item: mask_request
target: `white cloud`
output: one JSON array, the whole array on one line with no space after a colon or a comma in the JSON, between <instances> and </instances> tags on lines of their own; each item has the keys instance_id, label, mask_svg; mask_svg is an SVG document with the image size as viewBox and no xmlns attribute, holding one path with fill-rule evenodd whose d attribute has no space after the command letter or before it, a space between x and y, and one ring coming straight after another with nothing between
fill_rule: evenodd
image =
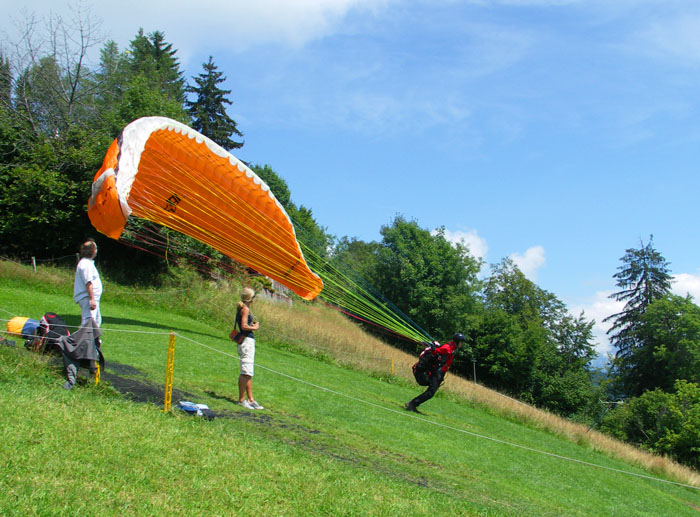
<instances>
[{"instance_id":1,"label":"white cloud","mask_svg":"<svg viewBox=\"0 0 700 517\"><path fill-rule=\"evenodd\" d=\"M165 31L167 41L172 41L178 50L202 51L207 48L227 48L229 52L241 52L252 46L271 43L297 48L334 32L340 27L345 16L355 8L370 11L380 10L392 0L279 0L268 0L261 2L252 2L248 0L203 0L196 2L178 0L145 2L133 0L124 0L118 3L99 2L89 7L93 15L102 19L112 38L122 45L127 44L141 26L146 33L158 30ZM27 12L36 14L41 18L56 12L66 18L71 18L70 2L57 2L45 0L29 0L24 6ZM0 5L4 12L15 12L16 4L1 0ZM22 16L14 16L15 20L21 20Z\"/></svg>"},{"instance_id":2,"label":"white cloud","mask_svg":"<svg viewBox=\"0 0 700 517\"><path fill-rule=\"evenodd\" d=\"M606 317L623 312L625 303L609 298L614 291L598 291L591 299L578 304L569 305L570 313L577 316L583 311L587 320L595 320L593 332L596 343L596 350L601 356L601 360L605 359L609 353L615 353L608 338L607 333L612 323L603 321ZM672 286L672 293L682 296L689 294L700 301L700 273L694 274L683 273L672 276L675 281ZM603 365L600 360L595 364Z\"/></svg>"},{"instance_id":3,"label":"white cloud","mask_svg":"<svg viewBox=\"0 0 700 517\"><path fill-rule=\"evenodd\" d=\"M693 298L697 304L700 299L700 274L694 274L682 273L680 274L673 275L674 281L672 285L672 292L680 296L685 296L689 293Z\"/></svg>"},{"instance_id":4,"label":"white cloud","mask_svg":"<svg viewBox=\"0 0 700 517\"><path fill-rule=\"evenodd\" d=\"M535 282L537 278L537 271L546 263L545 250L543 247L538 245L527 249L524 254L516 253L511 254L510 257L526 277L532 281Z\"/></svg>"},{"instance_id":5,"label":"white cloud","mask_svg":"<svg viewBox=\"0 0 700 517\"><path fill-rule=\"evenodd\" d=\"M578 316L583 310L586 320L596 320L593 329L593 336L596 343L596 350L601 356L601 361L605 359L609 353L613 353L613 348L608 338L607 333L612 323L602 321L606 318L614 314L620 313L624 307L624 303L610 298L613 291L598 291L591 299L577 305L573 305L569 307L571 314Z\"/></svg>"},{"instance_id":6,"label":"white cloud","mask_svg":"<svg viewBox=\"0 0 700 517\"><path fill-rule=\"evenodd\" d=\"M460 230L455 231L445 230L444 235L449 242L456 243L460 243L465 245L469 248L471 255L479 259L485 259L488 250L488 246L485 239L478 235L477 230L470 230L466 231Z\"/></svg>"},{"instance_id":7,"label":"white cloud","mask_svg":"<svg viewBox=\"0 0 700 517\"><path fill-rule=\"evenodd\" d=\"M700 62L700 15L683 12L675 18L668 18L661 20L656 20L643 32L639 36L645 50L666 59L671 58L689 63L694 65Z\"/></svg>"},{"instance_id":8,"label":"white cloud","mask_svg":"<svg viewBox=\"0 0 700 517\"><path fill-rule=\"evenodd\" d=\"M276 44L298 49L309 42L333 33L342 28L343 21L352 10L363 10L371 13L380 11L394 0L271 0L257 2L248 0L203 0L196 2L177 0L144 2L140 0L124 0L118 3L100 2L92 5L85 3L93 20L100 19L109 39L114 39L123 49L141 26L147 34L157 30L165 32L166 40L173 43L180 57L186 60L190 54L220 53L223 48L230 53L239 53L257 45ZM0 0L0 11L7 13L17 13L0 24L0 29L15 33L33 13L40 20L59 14L67 22L75 19L70 1L56 2L52 0L30 0L24 4L22 10L18 13L16 1ZM9 34L13 40L17 34Z\"/></svg>"}]
</instances>

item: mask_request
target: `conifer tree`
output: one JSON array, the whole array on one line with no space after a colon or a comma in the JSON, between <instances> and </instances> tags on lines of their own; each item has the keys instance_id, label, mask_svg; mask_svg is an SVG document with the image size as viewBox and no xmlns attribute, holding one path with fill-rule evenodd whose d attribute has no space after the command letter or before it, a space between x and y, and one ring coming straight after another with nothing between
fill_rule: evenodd
<instances>
[{"instance_id":1,"label":"conifer tree","mask_svg":"<svg viewBox=\"0 0 700 517\"><path fill-rule=\"evenodd\" d=\"M171 43L166 43L164 32L158 31L145 35L143 29L139 29L137 36L130 43L131 62L132 70L135 74L140 74L147 78L155 88L169 99L183 104L185 98L185 81L181 72L176 50Z\"/></svg>"},{"instance_id":2,"label":"conifer tree","mask_svg":"<svg viewBox=\"0 0 700 517\"><path fill-rule=\"evenodd\" d=\"M225 104L233 104L227 97L232 91L221 89L218 85L227 79L218 69L210 55L208 63L202 63L204 72L193 78L197 86L190 86L187 91L196 95L196 99L192 101L185 101L192 120L192 127L211 139L225 149L229 150L242 147L245 143L233 141L232 136L242 137L244 135L237 129L237 123L226 113Z\"/></svg>"},{"instance_id":3,"label":"conifer tree","mask_svg":"<svg viewBox=\"0 0 700 517\"><path fill-rule=\"evenodd\" d=\"M648 360L654 353L655 341L649 339L644 330L646 313L649 307L656 301L669 298L672 280L666 259L653 247L653 235L647 243L641 242L638 249L633 248L627 249L617 272L614 276L621 290L611 295L614 300L626 302L623 310L604 319L603 321L612 321L612 325L608 332L612 344L617 350L612 362L614 375L613 389L621 396L638 396L649 387L650 375L655 367L654 362Z\"/></svg>"},{"instance_id":4,"label":"conifer tree","mask_svg":"<svg viewBox=\"0 0 700 517\"><path fill-rule=\"evenodd\" d=\"M0 52L0 107L9 109L11 101L11 72L9 60Z\"/></svg>"},{"instance_id":5,"label":"conifer tree","mask_svg":"<svg viewBox=\"0 0 700 517\"><path fill-rule=\"evenodd\" d=\"M621 258L622 264L613 276L616 280L616 284L621 290L609 296L613 299L626 302L623 311L605 318L604 321L613 321L612 325L608 332L612 343L617 349L616 358L631 356L635 348L641 346L635 338L635 329L639 325L641 316L645 313L648 306L655 300L663 298L670 294L672 280L666 259L653 247L653 234L646 245L641 241L639 249L630 248L625 251L625 255Z\"/></svg>"}]
</instances>

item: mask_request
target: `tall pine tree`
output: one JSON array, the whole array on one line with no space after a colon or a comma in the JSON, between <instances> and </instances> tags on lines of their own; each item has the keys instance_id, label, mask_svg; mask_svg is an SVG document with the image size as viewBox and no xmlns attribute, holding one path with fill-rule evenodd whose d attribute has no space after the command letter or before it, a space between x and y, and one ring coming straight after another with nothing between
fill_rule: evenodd
<instances>
[{"instance_id":1,"label":"tall pine tree","mask_svg":"<svg viewBox=\"0 0 700 517\"><path fill-rule=\"evenodd\" d=\"M150 116L164 116L188 124L190 119L184 107L185 91L185 84L177 57L177 50L169 43L165 42L163 32L156 31L147 35L140 29L125 52L121 53L114 42L108 42L102 50L100 66L98 74L100 82L108 87L104 101L107 114L101 117L104 124L114 135L126 125L139 117Z\"/></svg>"},{"instance_id":2,"label":"tall pine tree","mask_svg":"<svg viewBox=\"0 0 700 517\"><path fill-rule=\"evenodd\" d=\"M618 267L618 272L612 276L616 279L616 284L621 290L609 296L613 299L626 302L622 312L607 317L604 321L614 321L608 333L613 344L617 349L616 357L624 357L630 355L633 349L640 344L635 342L634 331L646 309L653 301L667 296L670 292L672 280L666 259L653 246L653 234L648 243L641 242L639 249L629 248L621 259L623 264Z\"/></svg>"},{"instance_id":3,"label":"tall pine tree","mask_svg":"<svg viewBox=\"0 0 700 517\"><path fill-rule=\"evenodd\" d=\"M232 139L233 136L242 137L243 135L237 128L237 123L226 113L225 104L233 104L227 97L232 91L219 88L218 85L227 79L218 69L210 55L208 63L203 63L204 72L193 78L197 86L190 86L187 91L196 95L196 99L192 101L185 101L192 120L192 127L206 136L227 150L243 147L244 142L237 142Z\"/></svg>"},{"instance_id":4,"label":"tall pine tree","mask_svg":"<svg viewBox=\"0 0 700 517\"><path fill-rule=\"evenodd\" d=\"M640 336L639 330L648 307L655 301L668 297L670 293L672 280L666 259L653 247L653 237L651 235L648 243L641 242L639 249L631 248L626 250L625 255L621 258L622 264L618 268L618 272L613 276L616 280L616 284L621 290L609 296L614 300L626 302L622 312L607 317L603 321L612 321L612 325L608 332L612 345L617 349L613 363L617 378L616 384L621 387L624 394L631 395L638 394L638 383L628 381L638 377L640 350L649 345Z\"/></svg>"},{"instance_id":5,"label":"tall pine tree","mask_svg":"<svg viewBox=\"0 0 700 517\"><path fill-rule=\"evenodd\" d=\"M9 60L0 51L0 108L4 108L9 109L11 104L11 100L12 78Z\"/></svg>"},{"instance_id":6,"label":"tall pine tree","mask_svg":"<svg viewBox=\"0 0 700 517\"><path fill-rule=\"evenodd\" d=\"M139 29L136 37L130 43L131 65L133 74L140 74L147 78L151 86L170 100L183 104L185 98L185 81L181 72L176 50L171 43L166 43L164 32L158 31L145 35L143 29Z\"/></svg>"}]
</instances>

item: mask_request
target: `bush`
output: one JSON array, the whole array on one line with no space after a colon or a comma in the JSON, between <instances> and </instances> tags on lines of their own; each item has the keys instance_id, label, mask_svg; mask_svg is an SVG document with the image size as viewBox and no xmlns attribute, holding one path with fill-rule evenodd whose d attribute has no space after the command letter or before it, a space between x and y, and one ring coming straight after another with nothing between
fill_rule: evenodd
<instances>
[{"instance_id":1,"label":"bush","mask_svg":"<svg viewBox=\"0 0 700 517\"><path fill-rule=\"evenodd\" d=\"M603 431L619 439L630 442L657 453L667 455L684 464L694 468L700 468L700 385L680 380L674 384L675 393L667 393L658 389L646 392L638 398L631 399L624 405L607 415L602 424Z\"/></svg>"}]
</instances>

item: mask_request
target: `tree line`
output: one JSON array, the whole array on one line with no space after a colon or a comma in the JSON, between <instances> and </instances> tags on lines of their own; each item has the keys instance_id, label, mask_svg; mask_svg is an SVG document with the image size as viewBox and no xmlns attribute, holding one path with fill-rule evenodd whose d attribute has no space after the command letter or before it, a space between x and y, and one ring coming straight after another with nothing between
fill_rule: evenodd
<instances>
[{"instance_id":1,"label":"tree line","mask_svg":"<svg viewBox=\"0 0 700 517\"><path fill-rule=\"evenodd\" d=\"M487 278L479 277L486 264L472 255L467 245L448 242L444 228L431 231L399 215L380 229L381 240L368 242L354 238L333 236L315 220L312 209L294 204L287 182L270 165L248 164L270 187L294 222L299 239L340 270L347 272L384 296L417 325L441 339L461 330L469 339L454 362L452 371L551 411L596 426L610 434L697 467L700 440L700 309L691 298L671 295L671 277L666 259L653 247L653 239L625 251L615 277L619 291L612 296L626 305L621 313L609 316L611 341L616 351L607 372L597 371L591 364L596 355L592 330L594 323L582 313L574 316L556 296L534 284L508 257L490 266ZM0 253L6 256L49 258L65 255L93 232L85 208L92 180L110 143L128 123L142 116L162 115L186 123L228 150L242 148L244 134L225 109L232 104L230 91L220 87L226 79L211 55L199 74L186 79L174 47L160 30L148 33L140 28L124 50L112 41L101 42L89 19L79 13L71 26L55 18L45 33L38 33L32 19L18 44L6 42L0 57ZM171 265L160 257L98 237L102 251L101 267L117 281L157 282ZM171 237L213 256L217 253L178 235ZM90 50L99 46L99 64L87 65ZM395 345L416 352L415 344L396 341ZM607 403L625 401L609 412Z\"/></svg>"}]
</instances>

